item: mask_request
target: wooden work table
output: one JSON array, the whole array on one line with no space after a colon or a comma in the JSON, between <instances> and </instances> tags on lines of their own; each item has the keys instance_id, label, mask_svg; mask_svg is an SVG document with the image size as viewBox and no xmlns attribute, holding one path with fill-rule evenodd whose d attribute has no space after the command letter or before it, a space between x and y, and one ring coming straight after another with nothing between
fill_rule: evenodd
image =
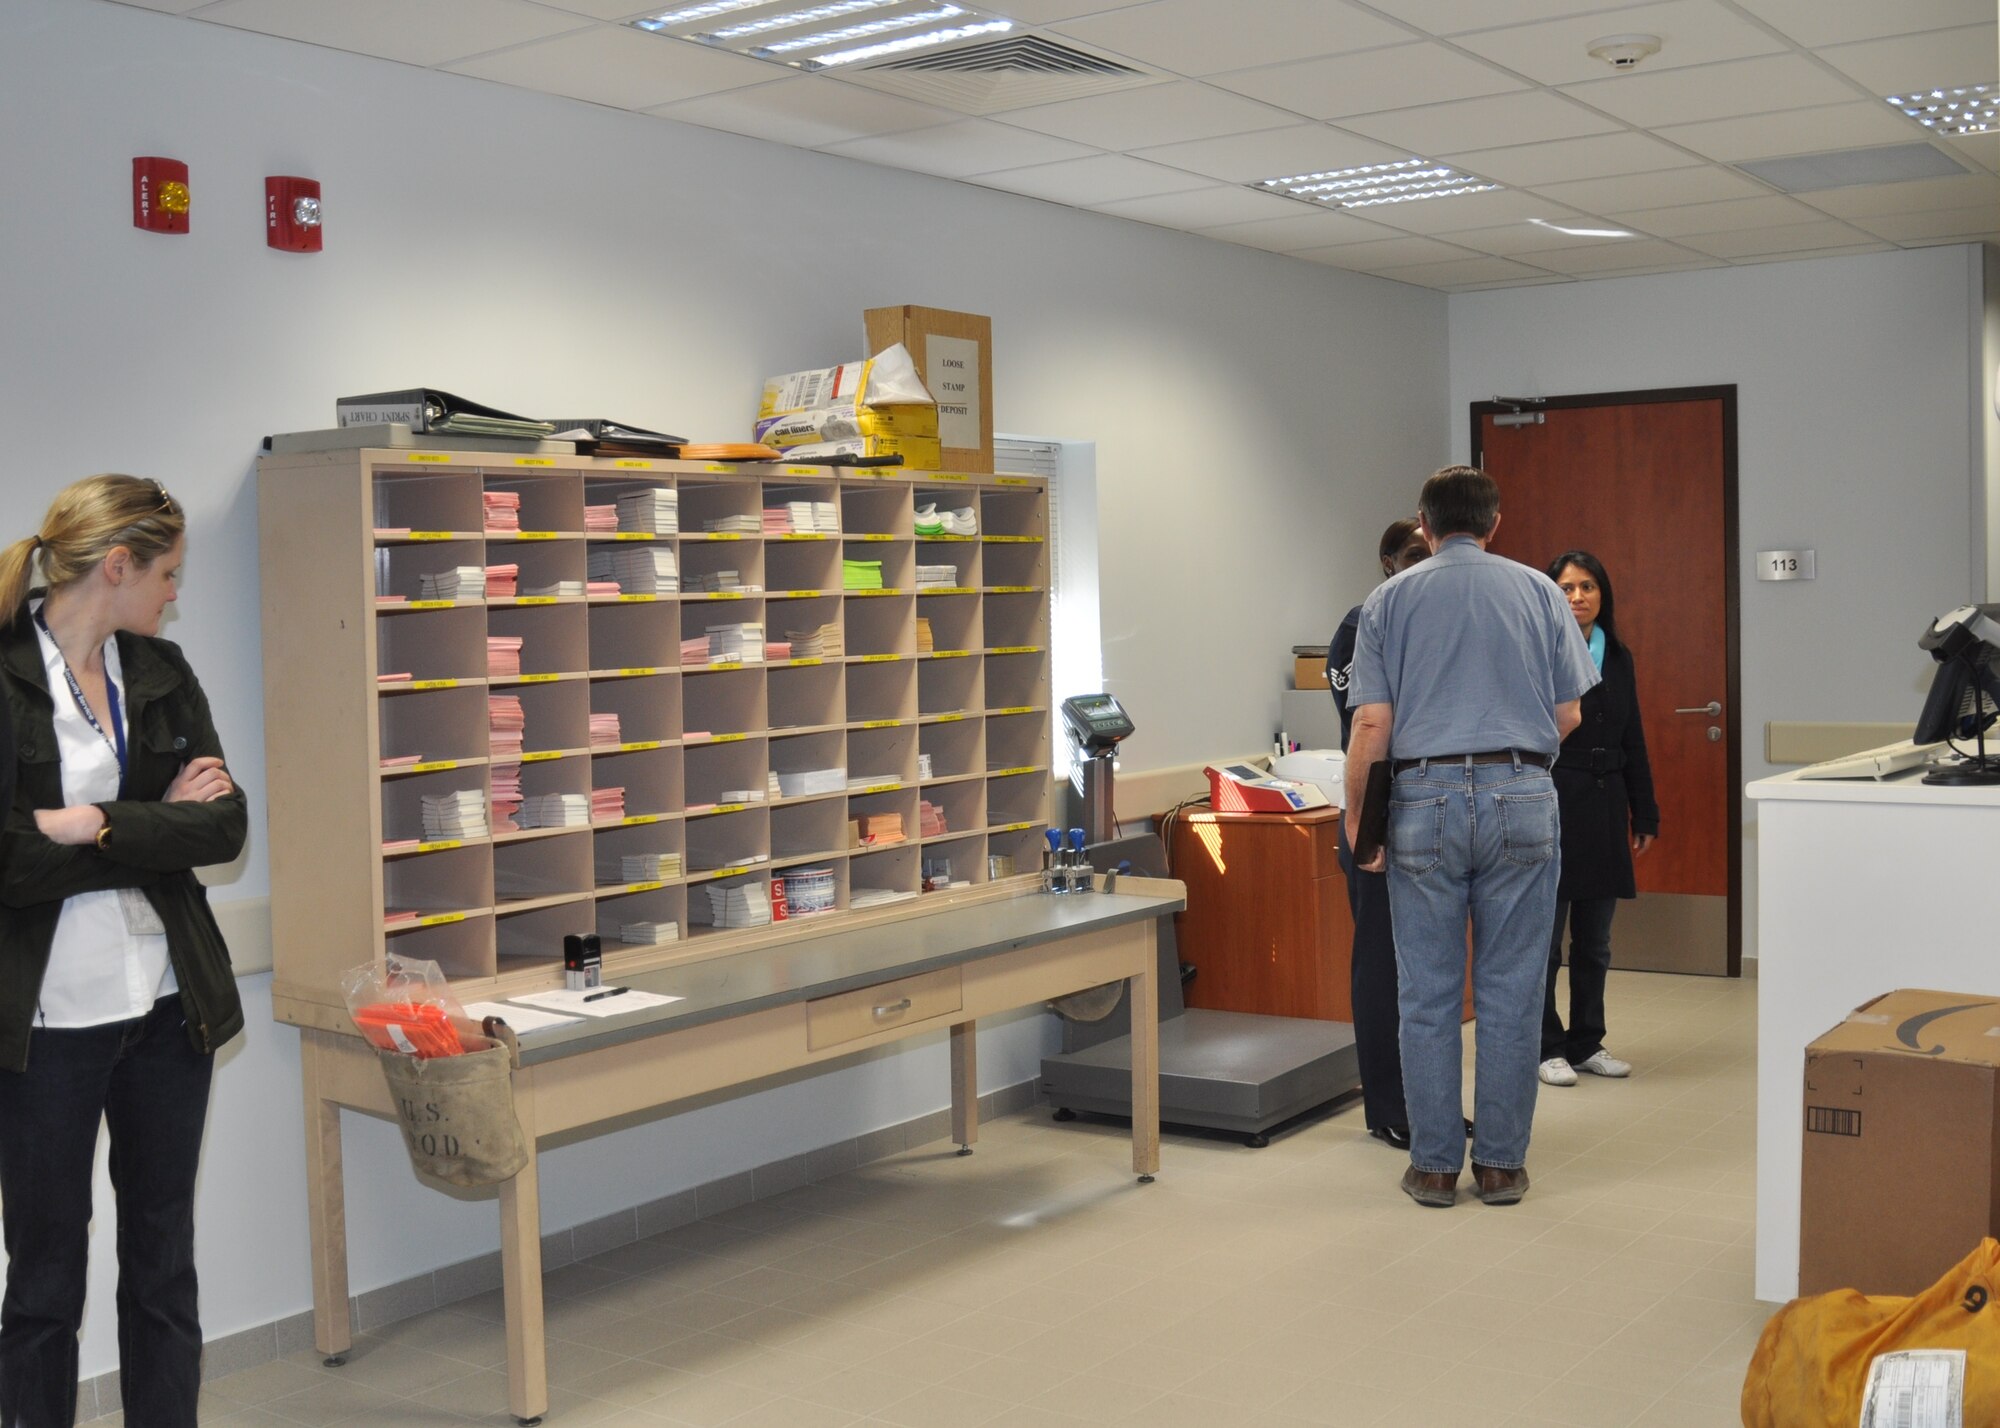
<instances>
[{"instance_id":1,"label":"wooden work table","mask_svg":"<svg viewBox=\"0 0 2000 1428\"><path fill-rule=\"evenodd\" d=\"M619 984L683 999L666 1006L543 1033L523 1042L513 1084L516 1111L531 1150L528 1166L498 1189L511 1410L524 1424L539 1418L548 1404L542 1302L537 1141L929 1032L949 1029L953 1136L966 1154L978 1136L974 1021L1113 981L1130 981L1132 1012L1132 1165L1143 1181L1158 1170L1156 921L1184 907L1182 886L1167 880L1122 879L1116 892L1057 897L1026 889L940 908L899 904L868 924L623 977ZM316 1346L331 1359L351 1347L340 1123L342 1108L395 1118L376 1054L355 1035L302 1026Z\"/></svg>"}]
</instances>

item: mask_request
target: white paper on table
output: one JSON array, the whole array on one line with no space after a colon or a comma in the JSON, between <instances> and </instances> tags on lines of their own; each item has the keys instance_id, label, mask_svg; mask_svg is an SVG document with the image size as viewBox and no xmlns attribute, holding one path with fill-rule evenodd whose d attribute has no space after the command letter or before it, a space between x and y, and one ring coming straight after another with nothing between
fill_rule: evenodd
<instances>
[{"instance_id":1,"label":"white paper on table","mask_svg":"<svg viewBox=\"0 0 2000 1428\"><path fill-rule=\"evenodd\" d=\"M571 1024L576 1021L576 1017L496 1002L481 1002L465 1005L465 1015L476 1022L490 1016L500 1018L519 1036Z\"/></svg>"},{"instance_id":2,"label":"white paper on table","mask_svg":"<svg viewBox=\"0 0 2000 1428\"><path fill-rule=\"evenodd\" d=\"M544 1008L570 1016L608 1017L673 1003L684 998L648 993L634 989L617 989L602 987L586 990L556 990L515 996L512 1001ZM601 993L617 990L616 996L604 997Z\"/></svg>"}]
</instances>

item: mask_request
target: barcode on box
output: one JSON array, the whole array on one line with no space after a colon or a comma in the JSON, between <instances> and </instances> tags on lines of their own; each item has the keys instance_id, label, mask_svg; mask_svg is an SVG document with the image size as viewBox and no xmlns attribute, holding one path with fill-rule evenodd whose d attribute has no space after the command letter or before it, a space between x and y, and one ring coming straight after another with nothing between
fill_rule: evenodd
<instances>
[{"instance_id":1,"label":"barcode on box","mask_svg":"<svg viewBox=\"0 0 2000 1428\"><path fill-rule=\"evenodd\" d=\"M1857 1137L1861 1134L1861 1112L1854 1110L1847 1110L1825 1107L1806 1107L1806 1130L1810 1133Z\"/></svg>"}]
</instances>

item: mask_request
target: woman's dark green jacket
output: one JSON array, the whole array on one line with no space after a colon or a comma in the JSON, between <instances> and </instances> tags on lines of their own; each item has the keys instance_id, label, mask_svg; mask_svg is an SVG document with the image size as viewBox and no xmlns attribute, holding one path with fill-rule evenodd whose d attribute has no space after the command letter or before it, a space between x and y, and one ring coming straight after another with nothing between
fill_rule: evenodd
<instances>
[{"instance_id":1,"label":"woman's dark green jacket","mask_svg":"<svg viewBox=\"0 0 2000 1428\"><path fill-rule=\"evenodd\" d=\"M63 900L78 893L123 887L141 888L163 921L190 1039L199 1051L212 1052L240 1032L244 1020L227 949L193 868L232 861L242 849L248 820L242 791L205 803L159 801L186 761L201 756L224 757L206 699L177 644L122 632L117 636L130 738L125 786L121 800L103 805L111 832L108 849L56 845L37 830L34 812L65 806L52 700L34 624L24 606L0 632L0 678L15 734L16 785L0 839L0 1069L21 1070L27 1065L30 1032Z\"/></svg>"}]
</instances>

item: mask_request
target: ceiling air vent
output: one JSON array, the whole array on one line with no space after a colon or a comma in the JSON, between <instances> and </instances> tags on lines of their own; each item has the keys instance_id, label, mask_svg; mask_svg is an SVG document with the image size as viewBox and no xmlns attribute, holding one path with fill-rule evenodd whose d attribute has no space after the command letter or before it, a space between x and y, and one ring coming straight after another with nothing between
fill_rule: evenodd
<instances>
[{"instance_id":1,"label":"ceiling air vent","mask_svg":"<svg viewBox=\"0 0 2000 1428\"><path fill-rule=\"evenodd\" d=\"M1030 35L950 48L851 68L838 76L845 80L968 114L985 114L1156 83L1164 77L1070 43Z\"/></svg>"}]
</instances>

